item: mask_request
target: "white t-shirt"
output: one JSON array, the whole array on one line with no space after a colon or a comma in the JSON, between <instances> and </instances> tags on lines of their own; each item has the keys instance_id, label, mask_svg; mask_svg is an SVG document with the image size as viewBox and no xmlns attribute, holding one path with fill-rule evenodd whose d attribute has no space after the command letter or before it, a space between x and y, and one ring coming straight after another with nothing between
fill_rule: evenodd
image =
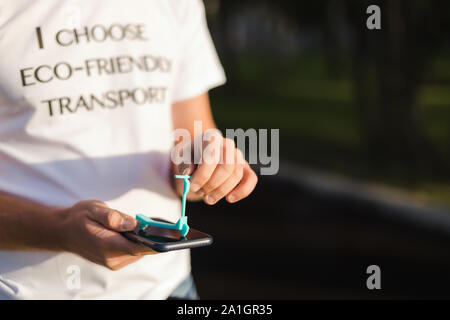
<instances>
[{"instance_id":1,"label":"white t-shirt","mask_svg":"<svg viewBox=\"0 0 450 320\"><path fill-rule=\"evenodd\" d=\"M180 200L171 188L169 180L169 155L172 144L171 103L203 94L226 80L207 29L203 4L200 0L92 0L88 1L64 0L3 0L0 6L0 190L24 196L49 205L70 206L79 201L93 199L104 201L113 208L132 215L140 213L176 221L180 214ZM0 251L0 298L80 299L165 299L190 272L189 250L183 250L146 257L118 271L111 271L71 253Z\"/></svg>"}]
</instances>

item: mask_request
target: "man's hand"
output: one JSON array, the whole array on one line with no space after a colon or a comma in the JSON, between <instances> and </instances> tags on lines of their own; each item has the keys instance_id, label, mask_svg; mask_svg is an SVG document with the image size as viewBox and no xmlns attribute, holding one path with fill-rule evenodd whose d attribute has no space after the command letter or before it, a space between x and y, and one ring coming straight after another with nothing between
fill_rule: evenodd
<instances>
[{"instance_id":1,"label":"man's hand","mask_svg":"<svg viewBox=\"0 0 450 320\"><path fill-rule=\"evenodd\" d=\"M175 174L187 174L191 175L191 191L188 197L192 200L203 198L204 202L210 205L216 204L219 200L225 197L228 202L233 203L238 201L248 196L254 189L258 180L257 176L243 157L242 152L236 148L234 141L218 135L206 143L197 143L191 142L183 146L179 144L177 152L189 152L195 155L194 148L201 148L201 163L197 164L192 164L182 163L174 167ZM183 181L176 179L176 189L180 195L182 190Z\"/></svg>"},{"instance_id":2,"label":"man's hand","mask_svg":"<svg viewBox=\"0 0 450 320\"><path fill-rule=\"evenodd\" d=\"M93 262L104 266L112 270L117 270L140 259L142 256L155 253L154 251L130 241L124 237L118 232L131 231L136 227L137 222L134 218L110 208L105 204L99 201L82 201L67 209L61 210L63 211L58 213L62 216L64 221L60 230L63 234L61 237L64 250L77 254Z\"/></svg>"}]
</instances>

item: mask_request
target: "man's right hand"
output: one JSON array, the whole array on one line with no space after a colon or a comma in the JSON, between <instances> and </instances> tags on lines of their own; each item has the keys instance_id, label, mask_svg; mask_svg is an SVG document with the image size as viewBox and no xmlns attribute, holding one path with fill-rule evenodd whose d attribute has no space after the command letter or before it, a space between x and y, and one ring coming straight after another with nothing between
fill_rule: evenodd
<instances>
[{"instance_id":1,"label":"man's right hand","mask_svg":"<svg viewBox=\"0 0 450 320\"><path fill-rule=\"evenodd\" d=\"M61 242L64 250L77 254L93 262L104 266L112 270L118 270L140 259L142 256L157 253L152 250L128 240L118 232L133 231L137 225L137 221L132 217L118 211L112 209L102 202L91 200L89 201L82 201L77 203L71 207L58 212L64 221L59 229Z\"/></svg>"}]
</instances>

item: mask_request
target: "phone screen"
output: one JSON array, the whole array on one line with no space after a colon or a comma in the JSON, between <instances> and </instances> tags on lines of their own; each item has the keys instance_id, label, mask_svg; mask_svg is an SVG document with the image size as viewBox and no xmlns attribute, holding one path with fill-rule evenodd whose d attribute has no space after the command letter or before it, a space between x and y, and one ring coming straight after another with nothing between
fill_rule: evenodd
<instances>
[{"instance_id":1,"label":"phone screen","mask_svg":"<svg viewBox=\"0 0 450 320\"><path fill-rule=\"evenodd\" d=\"M138 228L132 232L126 232L122 234L129 239L156 250L157 251L168 251L188 248L192 248L210 245L213 241L212 236L191 228L186 236L184 237L176 230L151 226L147 226L144 230ZM158 220L166 222L165 220L159 219Z\"/></svg>"},{"instance_id":2,"label":"phone screen","mask_svg":"<svg viewBox=\"0 0 450 320\"><path fill-rule=\"evenodd\" d=\"M139 230L139 235L155 242L162 243L168 243L182 241L186 238L186 239L192 237L190 230L186 236L187 237L182 237L178 231L170 229L150 226L146 226L145 230Z\"/></svg>"},{"instance_id":3,"label":"phone screen","mask_svg":"<svg viewBox=\"0 0 450 320\"><path fill-rule=\"evenodd\" d=\"M162 243L169 243L176 242L197 240L202 239L209 236L201 232L191 228L186 236L184 237L180 235L179 231L170 229L151 226L147 226L144 230L139 230L139 235L148 239L155 242ZM154 220L157 220L165 222L164 220L155 218Z\"/></svg>"}]
</instances>

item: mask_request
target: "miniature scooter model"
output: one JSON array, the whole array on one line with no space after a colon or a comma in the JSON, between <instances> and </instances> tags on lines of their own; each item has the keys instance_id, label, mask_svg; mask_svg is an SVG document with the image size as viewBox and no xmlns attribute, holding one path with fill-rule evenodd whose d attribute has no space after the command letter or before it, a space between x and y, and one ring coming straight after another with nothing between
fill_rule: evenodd
<instances>
[{"instance_id":1,"label":"miniature scooter model","mask_svg":"<svg viewBox=\"0 0 450 320\"><path fill-rule=\"evenodd\" d=\"M184 179L183 191L182 196L182 201L181 216L175 224L153 220L153 219L146 216L140 214L136 215L136 218L139 222L139 226L142 231L148 226L152 226L161 228L165 228L174 230L178 230L183 238L187 235L189 231L189 227L187 223L187 216L185 215L186 203L186 197L189 191L190 187L190 175L175 175L175 178Z\"/></svg>"}]
</instances>

